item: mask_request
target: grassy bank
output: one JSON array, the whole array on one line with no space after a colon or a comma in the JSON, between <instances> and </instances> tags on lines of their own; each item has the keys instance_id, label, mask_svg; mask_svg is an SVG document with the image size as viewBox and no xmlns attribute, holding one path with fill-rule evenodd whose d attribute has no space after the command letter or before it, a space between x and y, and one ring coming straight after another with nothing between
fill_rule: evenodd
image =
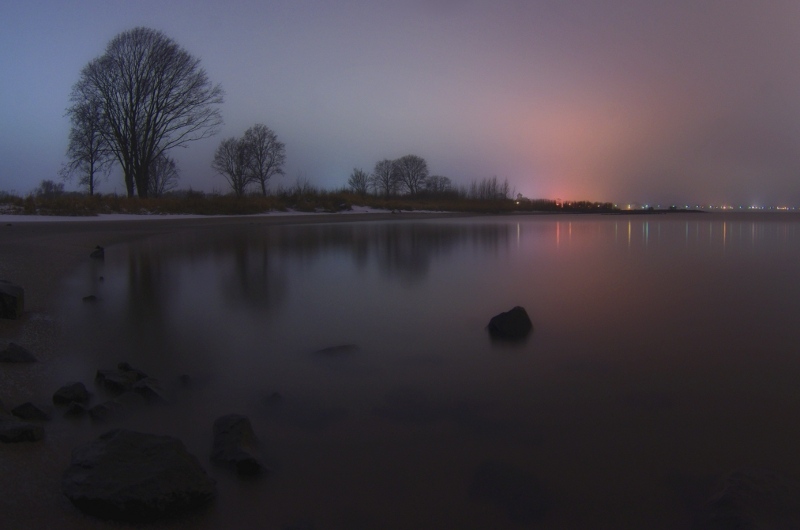
<instances>
[{"instance_id":1,"label":"grassy bank","mask_svg":"<svg viewBox=\"0 0 800 530\"><path fill-rule=\"evenodd\" d=\"M326 191L310 188L286 189L267 196L251 195L242 197L193 191L180 191L156 198L130 198L113 194L87 196L80 193L33 194L23 197L0 192L0 213L34 215L89 216L118 213L131 214L143 214L245 215L278 211L332 212L345 211L357 206L388 210L491 213L532 212L606 212L614 210L612 204L584 201L561 204L545 199L532 200L526 199L515 200L507 198L478 199L456 194L425 194L388 197L355 194L345 190Z\"/></svg>"}]
</instances>

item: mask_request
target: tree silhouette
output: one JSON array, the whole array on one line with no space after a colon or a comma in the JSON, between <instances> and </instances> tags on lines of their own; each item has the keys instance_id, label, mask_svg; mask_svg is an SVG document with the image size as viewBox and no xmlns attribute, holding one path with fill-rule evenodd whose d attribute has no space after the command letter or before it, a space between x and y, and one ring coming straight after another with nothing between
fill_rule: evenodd
<instances>
[{"instance_id":1,"label":"tree silhouette","mask_svg":"<svg viewBox=\"0 0 800 530\"><path fill-rule=\"evenodd\" d=\"M165 193L171 191L177 187L177 182L179 178L179 171L174 160L163 153L151 163L150 172L149 190L148 195L154 197L160 197Z\"/></svg>"},{"instance_id":2,"label":"tree silhouette","mask_svg":"<svg viewBox=\"0 0 800 530\"><path fill-rule=\"evenodd\" d=\"M241 197L245 194L247 186L252 182L252 175L249 168L251 162L250 145L242 139L232 137L222 141L215 153L214 159L211 166L227 180L232 190L237 197Z\"/></svg>"},{"instance_id":3,"label":"tree silhouette","mask_svg":"<svg viewBox=\"0 0 800 530\"><path fill-rule=\"evenodd\" d=\"M263 196L267 196L267 182L274 175L284 175L282 167L286 160L284 144L278 140L276 134L263 124L256 124L245 132L243 139L248 145L250 155L249 170L251 174L251 181L259 183Z\"/></svg>"},{"instance_id":4,"label":"tree silhouette","mask_svg":"<svg viewBox=\"0 0 800 530\"><path fill-rule=\"evenodd\" d=\"M89 62L82 70L79 80L72 89L71 97L72 105L67 111L74 123L74 114L85 105L99 106L101 118L99 130L113 155L122 167L128 196L146 197L149 192L150 169L154 160L171 148L214 135L222 121L218 107L223 101L223 91L219 85L212 85L196 59L163 33L149 28L139 27L119 34L110 41L103 55Z\"/></svg>"},{"instance_id":5,"label":"tree silhouette","mask_svg":"<svg viewBox=\"0 0 800 530\"><path fill-rule=\"evenodd\" d=\"M107 174L113 161L113 156L101 130L103 121L102 108L98 100L90 100L76 103L68 110L71 122L67 152L68 161L59 172L63 179L67 180L79 173L79 185L86 187L90 196L94 194L97 183L97 173Z\"/></svg>"},{"instance_id":6,"label":"tree silhouette","mask_svg":"<svg viewBox=\"0 0 800 530\"><path fill-rule=\"evenodd\" d=\"M406 155L396 160L395 165L398 179L409 195L415 195L424 188L425 182L428 176L428 170L426 161L421 157L414 155Z\"/></svg>"}]
</instances>

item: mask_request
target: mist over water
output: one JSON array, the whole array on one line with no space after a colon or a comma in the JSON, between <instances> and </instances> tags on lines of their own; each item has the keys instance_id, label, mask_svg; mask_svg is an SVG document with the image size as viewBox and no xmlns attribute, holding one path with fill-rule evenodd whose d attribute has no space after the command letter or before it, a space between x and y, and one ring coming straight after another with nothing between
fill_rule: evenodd
<instances>
[{"instance_id":1,"label":"mist over water","mask_svg":"<svg viewBox=\"0 0 800 530\"><path fill-rule=\"evenodd\" d=\"M228 227L162 237L106 249L105 263L92 263L69 281L61 308L69 334L58 379L90 380L96 370L127 361L162 381L173 404L126 420L121 425L180 437L220 482L220 494L210 513L190 523L195 527L231 526L281 528L307 521L315 528L448 528L685 527L701 507L703 488L715 477L746 465L800 474L798 378L800 221L792 215L673 215L657 216L531 216L289 226ZM272 474L244 484L207 462L213 419L232 411L250 416ZM492 344L485 328L491 317L518 304L527 309L536 330L524 344ZM94 305L80 301L88 293L100 298ZM184 373L192 379L189 386L178 383Z\"/></svg>"}]
</instances>

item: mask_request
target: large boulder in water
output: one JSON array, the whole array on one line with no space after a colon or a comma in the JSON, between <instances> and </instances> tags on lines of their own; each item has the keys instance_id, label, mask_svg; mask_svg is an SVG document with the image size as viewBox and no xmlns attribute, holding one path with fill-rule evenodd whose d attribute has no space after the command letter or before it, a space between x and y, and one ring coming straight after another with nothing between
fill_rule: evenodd
<instances>
[{"instance_id":1,"label":"large boulder in water","mask_svg":"<svg viewBox=\"0 0 800 530\"><path fill-rule=\"evenodd\" d=\"M258 442L250 421L247 417L236 414L230 414L216 419L213 428L214 437L211 455L211 460L221 464L232 465L240 475L255 475L260 473L264 467L259 458L257 448Z\"/></svg>"},{"instance_id":2,"label":"large boulder in water","mask_svg":"<svg viewBox=\"0 0 800 530\"><path fill-rule=\"evenodd\" d=\"M509 311L494 316L489 322L488 329L490 336L494 339L513 341L523 340L530 334L533 329L532 323L525 309L517 305Z\"/></svg>"},{"instance_id":3,"label":"large boulder in water","mask_svg":"<svg viewBox=\"0 0 800 530\"><path fill-rule=\"evenodd\" d=\"M62 476L62 491L75 506L86 513L103 518L134 522L147 522L173 517L204 506L214 498L216 493L215 481L208 476L195 457L187 451L183 443L176 438L117 429L105 433L96 440L73 451L71 465Z\"/></svg>"}]
</instances>

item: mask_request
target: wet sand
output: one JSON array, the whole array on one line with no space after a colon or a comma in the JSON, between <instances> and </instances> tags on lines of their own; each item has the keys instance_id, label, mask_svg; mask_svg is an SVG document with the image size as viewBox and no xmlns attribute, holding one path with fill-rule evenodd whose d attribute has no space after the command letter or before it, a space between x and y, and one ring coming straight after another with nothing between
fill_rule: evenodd
<instances>
[{"instance_id":1,"label":"wet sand","mask_svg":"<svg viewBox=\"0 0 800 530\"><path fill-rule=\"evenodd\" d=\"M21 285L25 290L25 313L21 320L0 320L0 348L13 341L27 348L38 358L39 362L26 365L0 364L0 401L7 411L26 400L41 406L51 406L52 389L41 383L53 379L53 365L59 354L59 337L62 332L55 309L55 302L65 278L82 264L91 259L89 255L96 245L111 247L165 233L236 230L245 226L351 222L425 219L454 216L453 214L390 213L260 216L93 221L19 222L15 218L0 216L0 278ZM118 524L104 522L84 515L72 506L60 490L60 475L68 465L72 448L83 443L109 427L76 428L60 416L61 410L51 410L55 419L45 424L45 440L36 443L0 444L0 511L3 515L3 526L9 528L120 528ZM200 514L179 521L151 526L168 528L213 528L217 524Z\"/></svg>"}]
</instances>

